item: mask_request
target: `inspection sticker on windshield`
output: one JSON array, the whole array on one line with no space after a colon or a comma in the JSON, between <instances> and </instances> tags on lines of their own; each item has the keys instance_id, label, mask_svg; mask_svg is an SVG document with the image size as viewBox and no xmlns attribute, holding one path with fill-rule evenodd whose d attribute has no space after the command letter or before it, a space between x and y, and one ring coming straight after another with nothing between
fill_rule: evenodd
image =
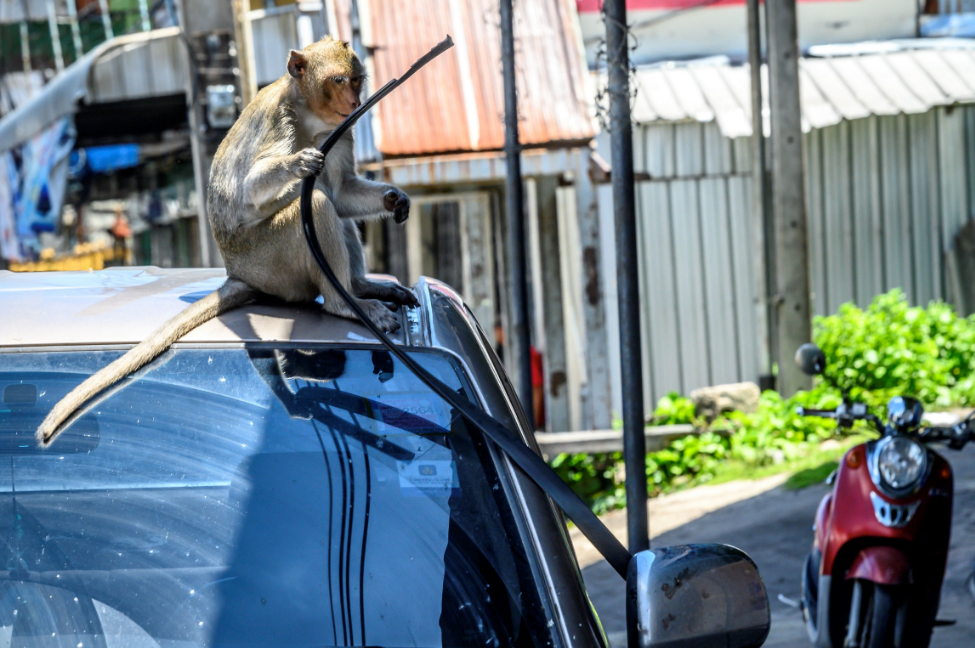
<instances>
[{"instance_id":1,"label":"inspection sticker on windshield","mask_svg":"<svg viewBox=\"0 0 975 648\"><path fill-rule=\"evenodd\" d=\"M447 460L435 460L419 458L411 462L397 462L401 491L405 495L448 496L459 486L453 461Z\"/></svg>"},{"instance_id":2,"label":"inspection sticker on windshield","mask_svg":"<svg viewBox=\"0 0 975 648\"><path fill-rule=\"evenodd\" d=\"M439 397L426 393L415 393L399 392L382 394L376 400L387 407L377 407L373 413L374 418L394 428L415 434L442 434L450 428L450 412Z\"/></svg>"}]
</instances>

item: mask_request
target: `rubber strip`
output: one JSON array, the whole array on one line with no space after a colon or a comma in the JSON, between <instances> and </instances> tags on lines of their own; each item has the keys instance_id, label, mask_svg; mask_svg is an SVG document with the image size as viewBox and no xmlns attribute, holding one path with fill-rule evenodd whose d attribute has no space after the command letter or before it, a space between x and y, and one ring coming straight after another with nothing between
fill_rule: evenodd
<instances>
[{"instance_id":1,"label":"rubber strip","mask_svg":"<svg viewBox=\"0 0 975 648\"><path fill-rule=\"evenodd\" d=\"M315 260L334 288L367 328L405 365L423 382L503 450L563 511L577 526L622 578L626 579L631 554L589 508L553 470L518 437L464 396L456 392L425 369L408 354L404 348L392 342L384 332L369 318L356 301L339 282L321 248L316 234L312 210L315 175L303 179L300 203L302 225L307 242ZM343 134L349 130L358 118L427 63L453 45L449 36L418 61L401 78L391 80L344 120L326 139L320 149L325 156Z\"/></svg>"}]
</instances>

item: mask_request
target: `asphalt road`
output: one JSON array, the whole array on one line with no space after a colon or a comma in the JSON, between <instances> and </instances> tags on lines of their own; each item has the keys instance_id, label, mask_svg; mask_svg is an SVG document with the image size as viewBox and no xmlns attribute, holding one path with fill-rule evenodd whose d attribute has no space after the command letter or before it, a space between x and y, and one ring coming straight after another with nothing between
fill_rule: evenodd
<instances>
[{"instance_id":1,"label":"asphalt road","mask_svg":"<svg viewBox=\"0 0 975 648\"><path fill-rule=\"evenodd\" d=\"M696 542L713 542L731 544L744 550L756 561L768 590L772 614L771 632L765 646L769 648L810 646L800 611L778 601L779 593L791 599L799 599L801 566L811 546L813 517L820 499L827 491L826 486L816 486L795 492L778 488L724 507L685 525L662 534L653 540L655 546ZM944 451L955 471L955 497L951 546L938 619L956 619L957 625L935 629L931 646L939 648L968 648L975 645L975 604L965 588L965 582L975 562L975 445L960 452ZM582 569L590 596L613 646L619 648L625 646L625 615L623 582L604 560Z\"/></svg>"}]
</instances>

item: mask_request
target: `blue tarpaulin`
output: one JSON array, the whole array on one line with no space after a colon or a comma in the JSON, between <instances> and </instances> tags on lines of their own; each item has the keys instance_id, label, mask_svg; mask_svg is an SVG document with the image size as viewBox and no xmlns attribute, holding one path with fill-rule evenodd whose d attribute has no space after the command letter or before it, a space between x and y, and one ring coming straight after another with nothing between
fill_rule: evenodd
<instances>
[{"instance_id":1,"label":"blue tarpaulin","mask_svg":"<svg viewBox=\"0 0 975 648\"><path fill-rule=\"evenodd\" d=\"M139 163L140 155L140 147L136 144L120 144L118 145L98 146L81 149L72 152L71 156L70 165L73 171L87 167L89 171L96 173L109 173L116 170L133 167Z\"/></svg>"}]
</instances>

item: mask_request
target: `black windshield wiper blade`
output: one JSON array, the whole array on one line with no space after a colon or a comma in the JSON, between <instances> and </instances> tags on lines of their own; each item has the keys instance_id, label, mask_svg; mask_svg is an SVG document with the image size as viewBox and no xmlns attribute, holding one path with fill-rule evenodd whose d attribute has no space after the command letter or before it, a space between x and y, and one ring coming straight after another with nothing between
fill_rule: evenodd
<instances>
[{"instance_id":1,"label":"black windshield wiper blade","mask_svg":"<svg viewBox=\"0 0 975 648\"><path fill-rule=\"evenodd\" d=\"M314 174L303 179L300 198L301 221L306 242L317 264L336 291L361 321L389 351L406 365L416 376L502 449L515 464L546 493L550 496L625 581L631 557L629 552L578 495L537 455L514 433L506 428L465 395L458 394L409 355L405 347L395 344L367 315L338 279L330 265L317 236L312 211L312 200L316 178ZM325 156L365 112L431 60L453 45L449 36L420 59L401 78L391 80L345 119L325 140L319 148Z\"/></svg>"}]
</instances>

